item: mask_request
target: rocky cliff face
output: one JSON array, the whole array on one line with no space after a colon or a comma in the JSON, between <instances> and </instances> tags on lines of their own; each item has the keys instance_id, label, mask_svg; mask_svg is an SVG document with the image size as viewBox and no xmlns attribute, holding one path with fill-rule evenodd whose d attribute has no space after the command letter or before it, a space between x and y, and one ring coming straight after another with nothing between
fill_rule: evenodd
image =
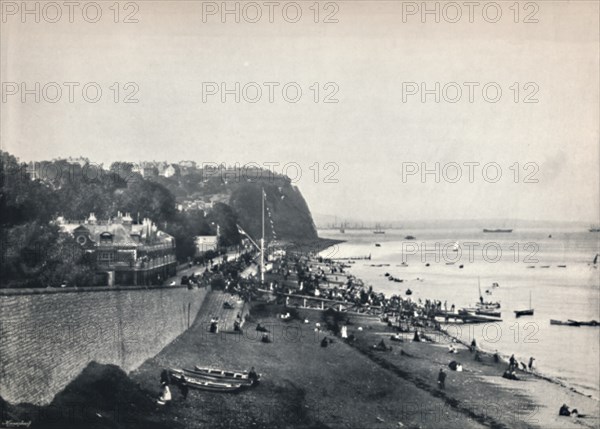
<instances>
[{"instance_id":1,"label":"rocky cliff face","mask_svg":"<svg viewBox=\"0 0 600 429\"><path fill-rule=\"evenodd\" d=\"M269 239L302 241L307 240L313 240L317 238L317 231L309 209L299 189L291 184L287 178L272 182L241 183L233 188L229 203L236 213L242 227L254 237L261 237L261 193L263 188L266 194L265 203L265 237Z\"/></svg>"},{"instance_id":2,"label":"rocky cliff face","mask_svg":"<svg viewBox=\"0 0 600 429\"><path fill-rule=\"evenodd\" d=\"M261 236L261 193L263 188L266 196L265 236L269 239L307 241L318 238L316 228L307 204L298 188L292 184L288 177L265 172L256 179L216 172L204 172L199 171L179 177L160 178L152 179L168 188L179 202L194 201L212 202L213 209L221 202L231 208L236 217L225 222L221 219L217 219L223 230L223 225L236 222L255 239ZM222 206L216 211L222 211Z\"/></svg>"}]
</instances>

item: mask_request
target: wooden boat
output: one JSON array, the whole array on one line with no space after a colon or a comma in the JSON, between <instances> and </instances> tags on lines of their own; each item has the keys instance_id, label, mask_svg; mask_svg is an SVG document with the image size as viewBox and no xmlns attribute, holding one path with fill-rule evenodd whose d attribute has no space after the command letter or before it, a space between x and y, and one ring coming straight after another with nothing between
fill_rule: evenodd
<instances>
[{"instance_id":1,"label":"wooden boat","mask_svg":"<svg viewBox=\"0 0 600 429\"><path fill-rule=\"evenodd\" d=\"M409 289L407 289L405 293L407 294L405 295L412 295L412 291Z\"/></svg>"},{"instance_id":2,"label":"wooden boat","mask_svg":"<svg viewBox=\"0 0 600 429\"><path fill-rule=\"evenodd\" d=\"M217 369L215 368L203 367L196 365L193 371L197 373L202 374L216 378L227 379L244 380L249 378L249 371L238 371Z\"/></svg>"},{"instance_id":3,"label":"wooden boat","mask_svg":"<svg viewBox=\"0 0 600 429\"><path fill-rule=\"evenodd\" d=\"M466 307L461 309L461 311L464 311L466 315L466 313L471 314L487 316L496 317L501 317L501 311L499 311L495 309L489 309L474 307Z\"/></svg>"},{"instance_id":4,"label":"wooden boat","mask_svg":"<svg viewBox=\"0 0 600 429\"><path fill-rule=\"evenodd\" d=\"M482 309L497 309L501 308L501 303L497 302L485 301L482 303L476 303L476 307Z\"/></svg>"},{"instance_id":5,"label":"wooden boat","mask_svg":"<svg viewBox=\"0 0 600 429\"><path fill-rule=\"evenodd\" d=\"M484 323L499 322L503 320L501 318L488 315L477 314L474 312L463 308L458 311L458 315L455 316L463 320L464 323ZM449 315L449 317L454 317L450 315Z\"/></svg>"},{"instance_id":6,"label":"wooden boat","mask_svg":"<svg viewBox=\"0 0 600 429\"><path fill-rule=\"evenodd\" d=\"M483 229L483 232L486 233L512 233L513 229Z\"/></svg>"},{"instance_id":7,"label":"wooden boat","mask_svg":"<svg viewBox=\"0 0 600 429\"><path fill-rule=\"evenodd\" d=\"M501 317L501 311L498 311L495 309L478 308L477 310L476 308L475 314L496 317Z\"/></svg>"},{"instance_id":8,"label":"wooden boat","mask_svg":"<svg viewBox=\"0 0 600 429\"><path fill-rule=\"evenodd\" d=\"M515 315L517 318L523 316L530 316L534 314L534 310L531 305L531 293L530 291L529 300L529 308L522 310L516 310L514 311Z\"/></svg>"},{"instance_id":9,"label":"wooden boat","mask_svg":"<svg viewBox=\"0 0 600 429\"><path fill-rule=\"evenodd\" d=\"M479 276L478 278L478 283L479 301L481 302L476 303L476 307L482 310L486 310L499 309L502 305L498 302L484 301L484 299L481 293L480 280ZM491 295L491 292L487 291L489 295Z\"/></svg>"},{"instance_id":10,"label":"wooden boat","mask_svg":"<svg viewBox=\"0 0 600 429\"><path fill-rule=\"evenodd\" d=\"M191 369L184 368L183 371L186 377L190 377L197 378L204 380L216 382L221 383L239 383L243 386L250 386L253 384L253 380L246 374L234 373L233 377L225 377L217 375L212 375L205 372Z\"/></svg>"},{"instance_id":11,"label":"wooden boat","mask_svg":"<svg viewBox=\"0 0 600 429\"><path fill-rule=\"evenodd\" d=\"M171 369L171 377L178 381L182 381L184 377L186 383L189 387L204 390L218 392L233 392L238 390L242 387L242 383L236 382L218 382L191 376L186 373L182 370L176 369Z\"/></svg>"}]
</instances>

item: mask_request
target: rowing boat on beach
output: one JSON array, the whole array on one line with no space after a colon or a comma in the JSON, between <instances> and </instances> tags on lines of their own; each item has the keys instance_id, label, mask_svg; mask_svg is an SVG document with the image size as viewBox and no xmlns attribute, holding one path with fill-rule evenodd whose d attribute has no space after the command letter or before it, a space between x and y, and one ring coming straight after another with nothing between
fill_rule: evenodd
<instances>
[{"instance_id":1,"label":"rowing boat on beach","mask_svg":"<svg viewBox=\"0 0 600 429\"><path fill-rule=\"evenodd\" d=\"M245 371L231 371L200 366L196 365L194 370L184 370L190 372L208 376L216 378L242 380L249 380L249 372Z\"/></svg>"},{"instance_id":2,"label":"rowing boat on beach","mask_svg":"<svg viewBox=\"0 0 600 429\"><path fill-rule=\"evenodd\" d=\"M195 377L179 369L171 369L170 372L172 378L180 382L184 382L190 387L203 390L218 392L233 392L238 390L242 387L242 383L238 382L218 382L200 378L201 377Z\"/></svg>"}]
</instances>

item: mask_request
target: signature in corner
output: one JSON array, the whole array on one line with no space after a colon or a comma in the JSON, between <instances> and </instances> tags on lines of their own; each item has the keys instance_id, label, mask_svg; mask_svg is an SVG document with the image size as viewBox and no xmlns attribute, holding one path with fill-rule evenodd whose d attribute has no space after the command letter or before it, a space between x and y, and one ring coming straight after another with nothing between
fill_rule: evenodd
<instances>
[{"instance_id":1,"label":"signature in corner","mask_svg":"<svg viewBox=\"0 0 600 429\"><path fill-rule=\"evenodd\" d=\"M0 429L11 428L26 427L30 427L31 423L31 421L15 421L10 420L6 421L0 422Z\"/></svg>"}]
</instances>

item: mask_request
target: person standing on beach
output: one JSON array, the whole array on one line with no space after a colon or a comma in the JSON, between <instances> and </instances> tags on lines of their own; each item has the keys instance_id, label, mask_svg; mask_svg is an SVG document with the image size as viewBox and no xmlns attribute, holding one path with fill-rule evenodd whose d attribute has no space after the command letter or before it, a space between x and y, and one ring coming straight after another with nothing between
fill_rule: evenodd
<instances>
[{"instance_id":1,"label":"person standing on beach","mask_svg":"<svg viewBox=\"0 0 600 429\"><path fill-rule=\"evenodd\" d=\"M475 339L474 337L471 343L470 350L472 352L477 350L477 344Z\"/></svg>"},{"instance_id":2,"label":"person standing on beach","mask_svg":"<svg viewBox=\"0 0 600 429\"><path fill-rule=\"evenodd\" d=\"M528 365L528 368L530 372L533 371L534 362L535 358L534 357L530 357Z\"/></svg>"},{"instance_id":3,"label":"person standing on beach","mask_svg":"<svg viewBox=\"0 0 600 429\"><path fill-rule=\"evenodd\" d=\"M440 389L445 390L445 384L446 374L443 369L441 367L438 376L438 385Z\"/></svg>"},{"instance_id":4,"label":"person standing on beach","mask_svg":"<svg viewBox=\"0 0 600 429\"><path fill-rule=\"evenodd\" d=\"M509 370L515 368L516 364L516 360L514 356L514 354L512 354L509 360Z\"/></svg>"}]
</instances>

